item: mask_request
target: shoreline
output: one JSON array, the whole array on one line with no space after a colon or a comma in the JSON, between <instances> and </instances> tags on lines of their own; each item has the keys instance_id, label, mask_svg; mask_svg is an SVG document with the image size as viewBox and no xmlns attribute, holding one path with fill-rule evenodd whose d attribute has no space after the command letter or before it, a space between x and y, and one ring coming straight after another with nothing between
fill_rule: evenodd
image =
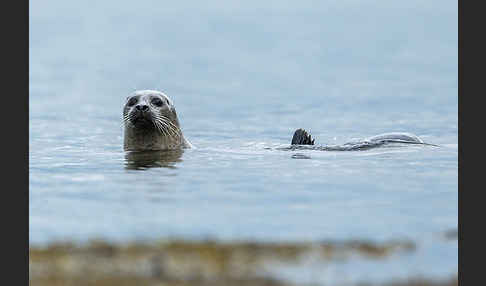
<instances>
[{"instance_id":1,"label":"shoreline","mask_svg":"<svg viewBox=\"0 0 486 286\"><path fill-rule=\"evenodd\" d=\"M310 257L317 263L324 265L329 262L353 259L357 256L375 260L382 260L394 255L406 254L416 251L416 244L407 240L397 240L380 243L355 240L346 241L300 242L265 243L249 241L224 242L212 240L199 241L195 240L172 239L148 242L114 243L98 240L83 244L64 242L52 243L44 247L29 245L29 285L98 285L103 286L122 285L210 286L230 285L239 286L254 285L283 286L309 285L286 280L279 276L277 272L268 270L275 265L297 266ZM365 281L351 285L416 286L449 286L458 285L457 275L440 280L423 277L416 277L384 283L372 281Z\"/></svg>"}]
</instances>

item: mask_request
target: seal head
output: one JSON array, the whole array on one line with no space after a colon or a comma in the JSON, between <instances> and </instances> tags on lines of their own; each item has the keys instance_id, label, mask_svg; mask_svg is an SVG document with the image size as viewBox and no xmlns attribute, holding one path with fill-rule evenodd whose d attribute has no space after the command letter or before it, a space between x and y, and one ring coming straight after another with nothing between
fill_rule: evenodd
<instances>
[{"instance_id":1,"label":"seal head","mask_svg":"<svg viewBox=\"0 0 486 286\"><path fill-rule=\"evenodd\" d=\"M136 92L127 98L123 111L124 133L124 150L129 151L162 150L173 150L183 148L190 148L191 144L184 137L182 132L174 105L168 96L159 91L151 90L141 90Z\"/></svg>"}]
</instances>

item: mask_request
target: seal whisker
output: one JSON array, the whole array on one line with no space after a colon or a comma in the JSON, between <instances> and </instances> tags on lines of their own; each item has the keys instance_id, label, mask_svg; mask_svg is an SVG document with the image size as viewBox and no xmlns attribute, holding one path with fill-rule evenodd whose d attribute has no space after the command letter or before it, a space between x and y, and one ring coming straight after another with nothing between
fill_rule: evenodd
<instances>
[{"instance_id":1,"label":"seal whisker","mask_svg":"<svg viewBox=\"0 0 486 286\"><path fill-rule=\"evenodd\" d=\"M152 120L154 124L160 133L165 134L163 135L168 136L168 134L161 124L156 114L152 114Z\"/></svg>"},{"instance_id":2,"label":"seal whisker","mask_svg":"<svg viewBox=\"0 0 486 286\"><path fill-rule=\"evenodd\" d=\"M168 118L162 115L162 119L171 126L172 130L175 132L177 137L180 137L180 132L181 134L180 128L172 123Z\"/></svg>"},{"instance_id":3,"label":"seal whisker","mask_svg":"<svg viewBox=\"0 0 486 286\"><path fill-rule=\"evenodd\" d=\"M127 114L123 116L123 120L122 124L125 124L125 126L130 124L130 120L132 119L132 115L131 114Z\"/></svg>"},{"instance_id":4,"label":"seal whisker","mask_svg":"<svg viewBox=\"0 0 486 286\"><path fill-rule=\"evenodd\" d=\"M179 137L179 136L178 132L174 131L176 130L168 124L172 122L166 120L163 116L158 116L157 114L156 118L160 123L164 125L167 130L168 131L172 134L177 137Z\"/></svg>"},{"instance_id":5,"label":"seal whisker","mask_svg":"<svg viewBox=\"0 0 486 286\"><path fill-rule=\"evenodd\" d=\"M168 130L170 130L173 135L177 138L181 137L180 136L177 130L169 124L167 124L171 122L164 121L164 122L167 126Z\"/></svg>"},{"instance_id":6,"label":"seal whisker","mask_svg":"<svg viewBox=\"0 0 486 286\"><path fill-rule=\"evenodd\" d=\"M168 123L162 119L159 118L160 122L171 135L170 135L171 137L176 136L177 136L177 134L170 125L166 124Z\"/></svg>"},{"instance_id":7,"label":"seal whisker","mask_svg":"<svg viewBox=\"0 0 486 286\"><path fill-rule=\"evenodd\" d=\"M167 124L167 123L162 120L159 116L155 116L154 118L157 123L160 127L164 134L169 137L173 137L172 132L172 131Z\"/></svg>"},{"instance_id":8,"label":"seal whisker","mask_svg":"<svg viewBox=\"0 0 486 286\"><path fill-rule=\"evenodd\" d=\"M168 136L168 134L164 128L160 125L160 122L156 121L155 120L155 124L160 133L165 134L163 135Z\"/></svg>"},{"instance_id":9,"label":"seal whisker","mask_svg":"<svg viewBox=\"0 0 486 286\"><path fill-rule=\"evenodd\" d=\"M165 136L170 137L171 137L171 136L168 130L163 125L160 121L157 121L157 123L161 131Z\"/></svg>"}]
</instances>

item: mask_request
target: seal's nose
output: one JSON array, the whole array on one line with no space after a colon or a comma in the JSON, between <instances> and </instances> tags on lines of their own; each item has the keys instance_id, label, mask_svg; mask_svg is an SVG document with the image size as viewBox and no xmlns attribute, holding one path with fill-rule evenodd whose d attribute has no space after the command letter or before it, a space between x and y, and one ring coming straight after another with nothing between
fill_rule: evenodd
<instances>
[{"instance_id":1,"label":"seal's nose","mask_svg":"<svg viewBox=\"0 0 486 286\"><path fill-rule=\"evenodd\" d=\"M149 108L148 105L144 104L140 104L136 106L136 109L140 111L144 112L148 111Z\"/></svg>"}]
</instances>

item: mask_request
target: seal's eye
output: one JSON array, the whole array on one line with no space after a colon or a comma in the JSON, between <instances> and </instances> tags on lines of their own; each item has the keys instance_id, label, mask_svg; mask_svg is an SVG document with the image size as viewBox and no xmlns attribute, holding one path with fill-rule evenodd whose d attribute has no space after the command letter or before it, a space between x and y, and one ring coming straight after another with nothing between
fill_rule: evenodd
<instances>
[{"instance_id":1,"label":"seal's eye","mask_svg":"<svg viewBox=\"0 0 486 286\"><path fill-rule=\"evenodd\" d=\"M138 100L137 99L136 97L132 97L132 99L131 97L127 103L128 106L132 106L136 104Z\"/></svg>"},{"instance_id":2,"label":"seal's eye","mask_svg":"<svg viewBox=\"0 0 486 286\"><path fill-rule=\"evenodd\" d=\"M163 105L163 101L160 98L154 97L151 101L152 104L159 107Z\"/></svg>"}]
</instances>

